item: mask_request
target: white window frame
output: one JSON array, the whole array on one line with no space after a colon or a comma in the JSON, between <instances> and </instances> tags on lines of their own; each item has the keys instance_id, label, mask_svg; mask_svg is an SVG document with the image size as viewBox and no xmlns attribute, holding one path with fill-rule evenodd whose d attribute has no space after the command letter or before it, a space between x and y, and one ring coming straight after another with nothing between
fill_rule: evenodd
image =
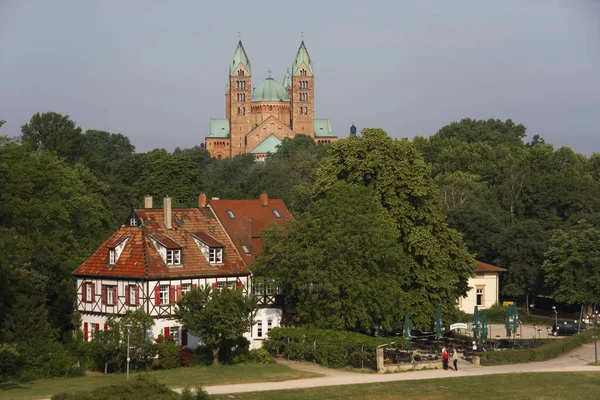
<instances>
[{"instance_id":1,"label":"white window frame","mask_svg":"<svg viewBox=\"0 0 600 400\"><path fill-rule=\"evenodd\" d=\"M483 287L480 287L476 288L476 305L479 306L483 306L484 304L484 289ZM481 298L481 302L479 301Z\"/></svg>"},{"instance_id":2,"label":"white window frame","mask_svg":"<svg viewBox=\"0 0 600 400\"><path fill-rule=\"evenodd\" d=\"M136 299L137 289L135 285L128 285L128 291L129 305L132 306L136 306Z\"/></svg>"},{"instance_id":3,"label":"white window frame","mask_svg":"<svg viewBox=\"0 0 600 400\"><path fill-rule=\"evenodd\" d=\"M185 283L181 285L181 291L182 295L186 294L187 293L191 290L192 286L192 284L190 283Z\"/></svg>"},{"instance_id":4,"label":"white window frame","mask_svg":"<svg viewBox=\"0 0 600 400\"><path fill-rule=\"evenodd\" d=\"M92 285L95 283L91 282L87 282L83 284L87 285L86 286L85 291L86 289L86 302L88 302L90 303L94 301L92 294Z\"/></svg>"},{"instance_id":5,"label":"white window frame","mask_svg":"<svg viewBox=\"0 0 600 400\"><path fill-rule=\"evenodd\" d=\"M209 250L209 264L223 264L223 248L219 247L210 247Z\"/></svg>"},{"instance_id":6,"label":"white window frame","mask_svg":"<svg viewBox=\"0 0 600 400\"><path fill-rule=\"evenodd\" d=\"M175 344L179 345L179 341L180 335L179 336L180 330L180 326L171 326L169 332L171 337L173 337Z\"/></svg>"},{"instance_id":7,"label":"white window frame","mask_svg":"<svg viewBox=\"0 0 600 400\"><path fill-rule=\"evenodd\" d=\"M268 333L272 330L273 326L273 321L272 319L268 319L267 322L267 333Z\"/></svg>"},{"instance_id":8,"label":"white window frame","mask_svg":"<svg viewBox=\"0 0 600 400\"><path fill-rule=\"evenodd\" d=\"M112 248L110 249L109 250L109 265L115 265L116 263L116 249Z\"/></svg>"},{"instance_id":9,"label":"white window frame","mask_svg":"<svg viewBox=\"0 0 600 400\"><path fill-rule=\"evenodd\" d=\"M137 226L137 219L135 217L131 217L129 222L130 226Z\"/></svg>"},{"instance_id":10,"label":"white window frame","mask_svg":"<svg viewBox=\"0 0 600 400\"><path fill-rule=\"evenodd\" d=\"M115 286L113 285L107 285L106 288L106 305L110 305L111 306L115 305L116 301L116 300L114 297L114 290Z\"/></svg>"},{"instance_id":11,"label":"white window frame","mask_svg":"<svg viewBox=\"0 0 600 400\"><path fill-rule=\"evenodd\" d=\"M262 320L258 320L257 323L257 337L263 337L263 327Z\"/></svg>"},{"instance_id":12,"label":"white window frame","mask_svg":"<svg viewBox=\"0 0 600 400\"><path fill-rule=\"evenodd\" d=\"M166 254L166 261L167 265L181 265L181 249L167 249Z\"/></svg>"},{"instance_id":13,"label":"white window frame","mask_svg":"<svg viewBox=\"0 0 600 400\"><path fill-rule=\"evenodd\" d=\"M241 245L242 248L246 255L247 253L247 255L250 254L248 247L245 245Z\"/></svg>"},{"instance_id":14,"label":"white window frame","mask_svg":"<svg viewBox=\"0 0 600 400\"><path fill-rule=\"evenodd\" d=\"M169 294L170 290L170 286L168 285L160 285L159 290L159 301L160 305L169 305L170 303Z\"/></svg>"}]
</instances>

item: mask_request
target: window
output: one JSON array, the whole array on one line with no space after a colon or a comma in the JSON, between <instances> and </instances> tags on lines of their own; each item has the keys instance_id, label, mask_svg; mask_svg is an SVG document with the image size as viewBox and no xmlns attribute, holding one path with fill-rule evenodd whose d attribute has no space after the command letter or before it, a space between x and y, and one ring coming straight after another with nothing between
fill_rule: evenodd
<instances>
[{"instance_id":1,"label":"window","mask_svg":"<svg viewBox=\"0 0 600 400\"><path fill-rule=\"evenodd\" d=\"M128 288L128 294L127 294L129 302L128 304L137 306L137 296L136 294L137 290L135 285L129 285Z\"/></svg>"},{"instance_id":2,"label":"window","mask_svg":"<svg viewBox=\"0 0 600 400\"><path fill-rule=\"evenodd\" d=\"M273 110L273 106L271 104L269 107L269 111L272 111Z\"/></svg>"},{"instance_id":3,"label":"window","mask_svg":"<svg viewBox=\"0 0 600 400\"><path fill-rule=\"evenodd\" d=\"M239 70L238 72L238 76L244 76L244 71L243 70Z\"/></svg>"},{"instance_id":4,"label":"window","mask_svg":"<svg viewBox=\"0 0 600 400\"><path fill-rule=\"evenodd\" d=\"M257 337L262 337L263 333L263 325L261 320L259 320L257 324Z\"/></svg>"},{"instance_id":5,"label":"window","mask_svg":"<svg viewBox=\"0 0 600 400\"><path fill-rule=\"evenodd\" d=\"M161 285L160 288L159 301L160 305L166 305L170 304L169 293L170 287L167 285Z\"/></svg>"},{"instance_id":6,"label":"window","mask_svg":"<svg viewBox=\"0 0 600 400\"><path fill-rule=\"evenodd\" d=\"M107 305L114 305L116 300L114 294L114 290L112 286L108 286L107 289Z\"/></svg>"},{"instance_id":7,"label":"window","mask_svg":"<svg viewBox=\"0 0 600 400\"><path fill-rule=\"evenodd\" d=\"M217 248L211 247L209 251L209 263L212 264L221 264L223 259L223 249L221 248Z\"/></svg>"},{"instance_id":8,"label":"window","mask_svg":"<svg viewBox=\"0 0 600 400\"><path fill-rule=\"evenodd\" d=\"M299 115L302 115L303 113L303 109L301 106L299 110Z\"/></svg>"},{"instance_id":9,"label":"window","mask_svg":"<svg viewBox=\"0 0 600 400\"><path fill-rule=\"evenodd\" d=\"M181 263L181 250L179 249L167 249L167 265L180 265Z\"/></svg>"},{"instance_id":10,"label":"window","mask_svg":"<svg viewBox=\"0 0 600 400\"><path fill-rule=\"evenodd\" d=\"M306 76L306 71L307 70L303 69L301 70L300 71L300 75L302 76Z\"/></svg>"},{"instance_id":11,"label":"window","mask_svg":"<svg viewBox=\"0 0 600 400\"><path fill-rule=\"evenodd\" d=\"M229 289L234 289L236 285L236 283L231 281L227 282L222 281L217 283L217 288L222 289L226 288Z\"/></svg>"},{"instance_id":12,"label":"window","mask_svg":"<svg viewBox=\"0 0 600 400\"><path fill-rule=\"evenodd\" d=\"M245 116L245 107L242 107L241 112L242 110L242 116Z\"/></svg>"},{"instance_id":13,"label":"window","mask_svg":"<svg viewBox=\"0 0 600 400\"><path fill-rule=\"evenodd\" d=\"M273 322L270 318L267 322L267 333L271 331L272 327L272 322Z\"/></svg>"},{"instance_id":14,"label":"window","mask_svg":"<svg viewBox=\"0 0 600 400\"><path fill-rule=\"evenodd\" d=\"M111 265L115 265L116 261L116 249L109 249L109 264Z\"/></svg>"},{"instance_id":15,"label":"window","mask_svg":"<svg viewBox=\"0 0 600 400\"><path fill-rule=\"evenodd\" d=\"M229 210L227 210L227 213L230 218L231 219L235 219L235 215L234 215L233 211Z\"/></svg>"},{"instance_id":16,"label":"window","mask_svg":"<svg viewBox=\"0 0 600 400\"><path fill-rule=\"evenodd\" d=\"M173 339L175 343L175 344L179 345L179 335L180 327L178 326L174 326L170 327L170 335Z\"/></svg>"},{"instance_id":17,"label":"window","mask_svg":"<svg viewBox=\"0 0 600 400\"><path fill-rule=\"evenodd\" d=\"M88 283L90 282L86 283L85 284L85 296L86 296L84 301L88 302L92 302L94 301L93 296L94 298L93 291L93 283Z\"/></svg>"},{"instance_id":18,"label":"window","mask_svg":"<svg viewBox=\"0 0 600 400\"><path fill-rule=\"evenodd\" d=\"M277 219L280 219L281 218L280 214L277 210L273 210L273 213Z\"/></svg>"},{"instance_id":19,"label":"window","mask_svg":"<svg viewBox=\"0 0 600 400\"><path fill-rule=\"evenodd\" d=\"M304 107L304 114L307 115L308 113L308 111L307 107Z\"/></svg>"},{"instance_id":20,"label":"window","mask_svg":"<svg viewBox=\"0 0 600 400\"><path fill-rule=\"evenodd\" d=\"M248 247L245 245L243 245L241 246L243 250L245 253L246 254L250 254Z\"/></svg>"},{"instance_id":21,"label":"window","mask_svg":"<svg viewBox=\"0 0 600 400\"><path fill-rule=\"evenodd\" d=\"M186 294L187 293L191 290L191 284L187 283L189 284L182 284L181 289L182 295Z\"/></svg>"},{"instance_id":22,"label":"window","mask_svg":"<svg viewBox=\"0 0 600 400\"><path fill-rule=\"evenodd\" d=\"M137 219L135 217L131 217L133 218L130 218L129 223L130 226L137 226Z\"/></svg>"},{"instance_id":23,"label":"window","mask_svg":"<svg viewBox=\"0 0 600 400\"><path fill-rule=\"evenodd\" d=\"M479 306L483 306L484 289L482 288L477 288L476 291L476 305Z\"/></svg>"}]
</instances>

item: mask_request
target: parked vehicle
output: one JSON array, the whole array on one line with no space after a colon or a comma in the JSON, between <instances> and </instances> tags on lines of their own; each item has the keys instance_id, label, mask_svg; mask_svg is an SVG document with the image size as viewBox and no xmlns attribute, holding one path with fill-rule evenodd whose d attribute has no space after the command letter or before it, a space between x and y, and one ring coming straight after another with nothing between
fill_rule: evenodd
<instances>
[{"instance_id":1,"label":"parked vehicle","mask_svg":"<svg viewBox=\"0 0 600 400\"><path fill-rule=\"evenodd\" d=\"M585 332L586 330L583 323L581 327L577 324L564 322L557 325L553 325L552 330L552 336L569 336L579 332Z\"/></svg>"}]
</instances>

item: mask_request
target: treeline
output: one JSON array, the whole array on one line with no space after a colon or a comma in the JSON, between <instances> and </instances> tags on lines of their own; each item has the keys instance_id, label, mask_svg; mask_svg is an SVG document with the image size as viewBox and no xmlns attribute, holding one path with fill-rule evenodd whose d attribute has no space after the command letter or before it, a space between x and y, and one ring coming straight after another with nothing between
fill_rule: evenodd
<instances>
[{"instance_id":1,"label":"treeline","mask_svg":"<svg viewBox=\"0 0 600 400\"><path fill-rule=\"evenodd\" d=\"M67 116L48 112L34 115L22 128L21 138L0 137L0 347L0 352L18 353L23 364L43 363L40 350L70 342L79 320L73 309L75 292L70 273L122 224L131 209L142 206L143 195L154 195L159 205L163 195L171 195L175 207L196 206L198 193L226 199L257 198L262 192L284 200L298 220L292 231L269 231L265 251L256 268L283 281L286 271L276 266L303 267L296 279L298 285L287 300L295 304L304 322L324 327L366 331L377 325L392 330L400 326L402 313L413 310L415 327L427 326L437 305L443 305L445 314L455 311L454 299L466 290L466 280L472 273L469 257L508 268L503 284L503 295L519 297L558 293L560 275L547 281L543 263L553 270L545 255L553 247L560 266L560 241L551 239L557 230L568 236L573 231L588 238L586 248L578 249L584 259L599 246L591 238L600 225L600 154L587 157L564 147L557 150L537 136L529 143L524 142L525 128L510 121L464 121L450 124L431 137L400 141L389 138L382 130L365 130L360 137L343 140L330 146L321 146L302 134L286 141L265 163L255 163L252 154L217 161L200 147L137 153L128 138L120 134L94 130L83 131ZM295 264L280 255L293 250L302 255ZM332 268L324 275L323 262ZM0 374L8 367L0 364ZM584 218L588 225L577 225Z\"/></svg>"}]
</instances>

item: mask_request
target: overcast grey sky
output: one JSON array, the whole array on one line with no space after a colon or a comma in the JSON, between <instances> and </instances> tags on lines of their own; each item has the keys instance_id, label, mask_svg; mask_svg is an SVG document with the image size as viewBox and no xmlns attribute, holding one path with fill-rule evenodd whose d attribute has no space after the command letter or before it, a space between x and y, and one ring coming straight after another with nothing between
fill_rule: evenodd
<instances>
[{"instance_id":1,"label":"overcast grey sky","mask_svg":"<svg viewBox=\"0 0 600 400\"><path fill-rule=\"evenodd\" d=\"M526 125L530 137L537 133L557 146L566 145L587 154L600 150L600 0L508 0L330 1L324 0L280 1L164 1L0 0L0 119L8 120L0 133L14 137L35 112L53 111L67 114L83 128L119 132L129 137L138 151L199 145L208 133L209 118L223 118L228 67L240 32L252 66L253 87L259 84L271 69L279 82L292 63L301 40L302 32L315 69L315 109L317 118L331 117L335 134L345 138L353 119L358 128L381 127L394 137L430 136L447 123L467 117L510 119Z\"/></svg>"}]
</instances>

